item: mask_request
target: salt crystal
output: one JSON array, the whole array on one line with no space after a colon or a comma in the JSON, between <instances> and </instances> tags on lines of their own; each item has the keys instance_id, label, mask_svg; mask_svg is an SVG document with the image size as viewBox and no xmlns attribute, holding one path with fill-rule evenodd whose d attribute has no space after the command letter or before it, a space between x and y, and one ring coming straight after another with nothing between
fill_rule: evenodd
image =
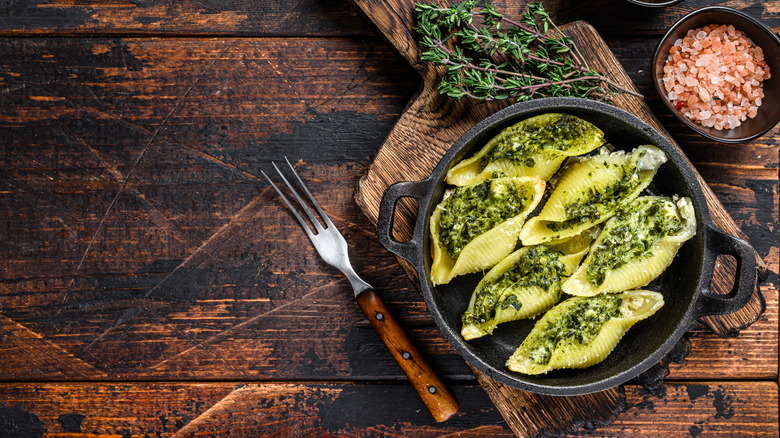
<instances>
[{"instance_id":1,"label":"salt crystal","mask_svg":"<svg viewBox=\"0 0 780 438\"><path fill-rule=\"evenodd\" d=\"M677 39L670 50L664 69L664 88L670 101L684 103L680 111L684 116L692 119L704 126L720 129L733 129L749 117L755 117L764 95L762 82L772 76L764 60L763 51L752 43L742 32L729 25L711 25L696 29L690 29L684 38Z\"/></svg>"},{"instance_id":2,"label":"salt crystal","mask_svg":"<svg viewBox=\"0 0 780 438\"><path fill-rule=\"evenodd\" d=\"M704 88L700 88L699 93L699 98L705 103L709 102L711 98L710 97L710 93Z\"/></svg>"}]
</instances>

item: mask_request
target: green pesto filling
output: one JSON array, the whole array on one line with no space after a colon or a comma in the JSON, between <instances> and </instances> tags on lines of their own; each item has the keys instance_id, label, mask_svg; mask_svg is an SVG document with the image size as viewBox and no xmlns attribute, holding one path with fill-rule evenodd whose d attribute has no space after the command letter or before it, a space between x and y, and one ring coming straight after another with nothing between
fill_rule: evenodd
<instances>
[{"instance_id":1,"label":"green pesto filling","mask_svg":"<svg viewBox=\"0 0 780 438\"><path fill-rule=\"evenodd\" d=\"M600 246L592 250L592 260L587 269L587 280L597 287L604 282L607 272L620 268L632 260L645 258L651 255L653 246L664 237L678 234L683 230L684 226L677 214L670 214L670 210L663 208L670 203L662 199L650 199L635 205L629 205L620 209L613 219L615 225L611 226Z\"/></svg>"},{"instance_id":2,"label":"green pesto filling","mask_svg":"<svg viewBox=\"0 0 780 438\"><path fill-rule=\"evenodd\" d=\"M522 213L528 202L527 188L518 186L512 181L488 180L474 186L460 187L449 197L440 218L440 241L452 258L456 259L466 245L478 236L488 231L503 222Z\"/></svg>"},{"instance_id":3,"label":"green pesto filling","mask_svg":"<svg viewBox=\"0 0 780 438\"><path fill-rule=\"evenodd\" d=\"M622 299L614 295L602 294L586 299L580 300L565 312L559 318L548 321L542 332L533 340L533 344L529 346L531 360L540 365L545 365L549 363L555 350L561 345L571 344L587 345L597 336L603 326L609 319L619 316Z\"/></svg>"},{"instance_id":4,"label":"green pesto filling","mask_svg":"<svg viewBox=\"0 0 780 438\"><path fill-rule=\"evenodd\" d=\"M463 321L466 325L484 323L495 318L498 311L512 307L518 311L523 305L514 294L504 294L509 288L517 288L539 287L548 293L559 294L561 281L566 274L566 267L562 260L563 253L546 245L532 247L522 256L505 272L489 281L485 282L481 290L477 294L473 311L463 314Z\"/></svg>"},{"instance_id":5,"label":"green pesto filling","mask_svg":"<svg viewBox=\"0 0 780 438\"><path fill-rule=\"evenodd\" d=\"M637 158L624 165L612 164L622 168L622 175L621 179L599 191L591 187L588 192L579 199L565 206L565 214L569 219L558 222L550 222L546 224L547 228L556 232L574 227L581 224L599 220L601 216L613 210L623 199L637 188L642 182L636 165L646 152L642 152ZM594 177L589 174L589 178Z\"/></svg>"},{"instance_id":6,"label":"green pesto filling","mask_svg":"<svg viewBox=\"0 0 780 438\"><path fill-rule=\"evenodd\" d=\"M525 123L519 127L510 127L506 136L487 154L480 159L480 163L482 170L490 163L502 159L506 159L516 164L528 167L534 167L536 163L534 158L540 151L565 152L584 137L591 134L596 128L591 124L574 116L563 114L553 123Z\"/></svg>"}]
</instances>

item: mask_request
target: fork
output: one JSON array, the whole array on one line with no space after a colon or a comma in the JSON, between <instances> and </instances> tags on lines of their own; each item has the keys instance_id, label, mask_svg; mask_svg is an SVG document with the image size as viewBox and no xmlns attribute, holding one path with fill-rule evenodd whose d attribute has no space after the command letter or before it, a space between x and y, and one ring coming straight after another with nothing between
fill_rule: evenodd
<instances>
[{"instance_id":1,"label":"fork","mask_svg":"<svg viewBox=\"0 0 780 438\"><path fill-rule=\"evenodd\" d=\"M313 231L288 198L264 171L260 171L280 196L304 230L322 259L328 264L340 270L348 279L353 289L358 304L393 356L435 419L440 422L447 420L458 411L458 403L434 372L390 313L373 288L359 277L351 265L346 241L316 200L285 156L286 163L322 220L322 224L317 218L276 164L271 163L313 226Z\"/></svg>"}]
</instances>

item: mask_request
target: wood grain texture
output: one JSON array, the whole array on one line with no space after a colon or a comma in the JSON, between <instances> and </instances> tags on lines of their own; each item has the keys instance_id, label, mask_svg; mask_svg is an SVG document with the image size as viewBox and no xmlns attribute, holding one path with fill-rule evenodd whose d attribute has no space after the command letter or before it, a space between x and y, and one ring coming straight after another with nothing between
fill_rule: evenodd
<instances>
[{"instance_id":1,"label":"wood grain texture","mask_svg":"<svg viewBox=\"0 0 780 438\"><path fill-rule=\"evenodd\" d=\"M0 7L0 36L49 35L145 35L154 34L166 36L198 35L321 36L372 36L371 26L363 20L356 8L349 1L322 1L293 2L278 0L267 0L260 2L245 0L218 0L202 1L184 0L169 4L154 2L136 2L113 0L105 0L98 2L79 2L63 0L6 1ZM570 2L558 0L548 0L543 3L556 23L566 23L578 20L584 20L594 24L602 35L609 37L645 35L660 36L679 18L689 12L704 6L721 5L735 8L765 22L776 31L780 29L777 7L770 2L715 0L689 0L666 8L661 12L648 10L624 1L592 0L585 2ZM527 2L514 0L493 0L499 10L515 14Z\"/></svg>"},{"instance_id":2,"label":"wood grain texture","mask_svg":"<svg viewBox=\"0 0 780 438\"><path fill-rule=\"evenodd\" d=\"M6 430L10 421L30 434L37 432L52 437L186 437L329 436L362 437L366 436L435 437L451 434L469 437L509 437L514 436L478 385L458 385L454 391L462 406L460 412L447 423L437 423L415 404L398 403L416 396L408 386L364 383L218 383L138 383L134 384L68 383L0 384L0 430ZM716 382L702 381L689 384L666 384L663 399L649 394L640 387L628 384L624 390L626 412L610 425L582 424L587 436L600 437L629 436L635 437L680 436L735 436L772 437L778 434L777 387L770 382Z\"/></svg>"},{"instance_id":3,"label":"wood grain texture","mask_svg":"<svg viewBox=\"0 0 780 438\"><path fill-rule=\"evenodd\" d=\"M515 435L521 437L553 436L579 432L581 428L588 430L608 425L615 421L628 407L624 387L620 386L603 391L584 395L568 397L559 397L541 396L528 392L515 390L499 383L473 368L478 381L482 386Z\"/></svg>"}]
</instances>

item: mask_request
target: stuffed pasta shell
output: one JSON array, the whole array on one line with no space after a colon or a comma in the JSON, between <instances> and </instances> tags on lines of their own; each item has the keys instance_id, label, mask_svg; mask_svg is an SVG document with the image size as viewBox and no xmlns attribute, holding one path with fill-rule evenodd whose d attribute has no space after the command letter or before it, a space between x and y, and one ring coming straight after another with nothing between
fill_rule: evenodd
<instances>
[{"instance_id":1,"label":"stuffed pasta shell","mask_svg":"<svg viewBox=\"0 0 780 438\"><path fill-rule=\"evenodd\" d=\"M622 206L614 216L606 222L603 230L594 243L590 252L583 263L563 285L563 291L571 295L590 296L602 293L613 293L645 286L664 271L671 263L681 245L696 233L696 220L693 205L689 198L676 199L654 196L644 196Z\"/></svg>"},{"instance_id":2,"label":"stuffed pasta shell","mask_svg":"<svg viewBox=\"0 0 780 438\"><path fill-rule=\"evenodd\" d=\"M492 267L513 251L517 243L520 230L528 215L538 204L544 192L545 182L537 177L514 177L493 179L447 191L442 201L434 210L430 218L431 250L433 260L431 268L431 280L433 284L446 284L456 276L487 269Z\"/></svg>"},{"instance_id":3,"label":"stuffed pasta shell","mask_svg":"<svg viewBox=\"0 0 780 438\"><path fill-rule=\"evenodd\" d=\"M570 237L605 221L611 217L619 206L636 198L643 189L649 185L657 170L667 159L663 151L653 145L643 145L628 153L621 151L584 158L564 169L552 193L539 215L531 219L524 225L520 237L523 245L532 245Z\"/></svg>"},{"instance_id":4,"label":"stuffed pasta shell","mask_svg":"<svg viewBox=\"0 0 780 438\"><path fill-rule=\"evenodd\" d=\"M615 294L603 294L592 297L572 297L551 309L537 322L529 334L508 360L507 365L511 371L532 375L543 374L555 369L576 368L586 368L602 361L609 355L630 327L639 321L648 318L660 309L664 303L662 295L656 292L639 290Z\"/></svg>"},{"instance_id":5,"label":"stuffed pasta shell","mask_svg":"<svg viewBox=\"0 0 780 438\"><path fill-rule=\"evenodd\" d=\"M599 147L603 142L603 132L591 123L569 114L550 113L531 117L503 130L472 157L459 163L448 172L446 179L447 183L458 186L470 184L484 180L494 175L515 176L538 176L547 181L558 169L567 157L585 154Z\"/></svg>"},{"instance_id":6,"label":"stuffed pasta shell","mask_svg":"<svg viewBox=\"0 0 780 438\"><path fill-rule=\"evenodd\" d=\"M574 270L587 251L593 239L590 235L576 237L555 245L545 244L521 248L509 255L488 272L475 288L466 311L462 316L463 324L461 334L464 339L469 340L491 334L498 324L514 320L533 317L547 310L559 301L561 294L561 284Z\"/></svg>"}]
</instances>

